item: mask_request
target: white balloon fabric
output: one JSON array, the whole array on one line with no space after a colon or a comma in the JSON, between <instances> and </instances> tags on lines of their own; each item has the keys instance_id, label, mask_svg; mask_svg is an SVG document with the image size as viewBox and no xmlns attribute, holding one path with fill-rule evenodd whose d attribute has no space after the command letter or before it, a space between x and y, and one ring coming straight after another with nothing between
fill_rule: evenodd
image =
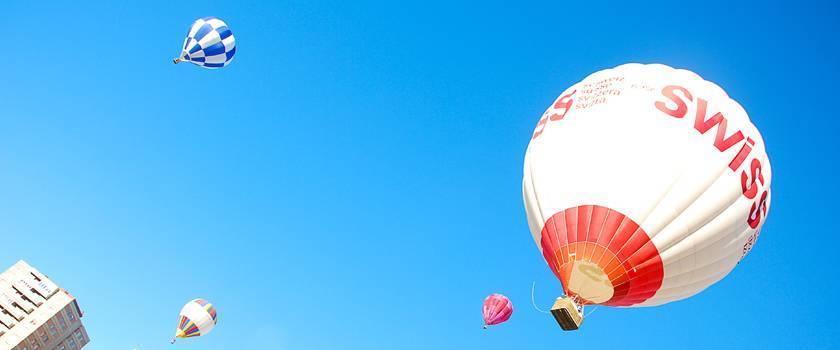
<instances>
[{"instance_id":1,"label":"white balloon fabric","mask_svg":"<svg viewBox=\"0 0 840 350\"><path fill-rule=\"evenodd\" d=\"M206 335L214 328L218 321L218 317L215 306L207 301L199 298L186 303L180 312L178 326L176 329L176 338L185 338Z\"/></svg>"},{"instance_id":2,"label":"white balloon fabric","mask_svg":"<svg viewBox=\"0 0 840 350\"><path fill-rule=\"evenodd\" d=\"M235 38L226 23L219 19L214 17L205 17L195 21L191 27L185 39L180 56L174 60L176 64L183 61L190 62L199 66L210 69L225 67L230 63L236 52L236 45Z\"/></svg>"},{"instance_id":3,"label":"white balloon fabric","mask_svg":"<svg viewBox=\"0 0 840 350\"><path fill-rule=\"evenodd\" d=\"M584 303L617 306L652 306L683 299L698 293L727 275L755 244L770 207L771 169L762 137L742 107L715 84L704 80L695 73L658 64L627 64L592 74L563 92L541 117L527 149L524 163L523 194L528 221L533 236L550 268L561 281L566 294L579 297Z\"/></svg>"}]
</instances>

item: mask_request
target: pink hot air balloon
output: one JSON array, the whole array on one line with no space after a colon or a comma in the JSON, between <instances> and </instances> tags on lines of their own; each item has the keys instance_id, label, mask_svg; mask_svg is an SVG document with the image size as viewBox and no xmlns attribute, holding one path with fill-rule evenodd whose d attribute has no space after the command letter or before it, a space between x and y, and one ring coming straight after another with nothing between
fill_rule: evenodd
<instances>
[{"instance_id":1,"label":"pink hot air balloon","mask_svg":"<svg viewBox=\"0 0 840 350\"><path fill-rule=\"evenodd\" d=\"M510 300L504 295L494 293L485 298L482 310L485 324L482 328L486 329L490 326L502 323L508 320L511 316L513 312L513 306Z\"/></svg>"}]
</instances>

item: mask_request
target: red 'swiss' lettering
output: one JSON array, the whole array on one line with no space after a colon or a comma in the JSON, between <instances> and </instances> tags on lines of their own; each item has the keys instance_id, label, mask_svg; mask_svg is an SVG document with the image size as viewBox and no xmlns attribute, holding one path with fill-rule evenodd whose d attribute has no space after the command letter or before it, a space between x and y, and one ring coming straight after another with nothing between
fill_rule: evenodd
<instances>
[{"instance_id":1,"label":"red 'swiss' lettering","mask_svg":"<svg viewBox=\"0 0 840 350\"><path fill-rule=\"evenodd\" d=\"M754 229L758 227L759 223L761 222L762 216L766 216L766 200L769 192L765 189L758 201L752 204L748 218L748 223L750 227Z\"/></svg>"},{"instance_id":2,"label":"red 'swiss' lettering","mask_svg":"<svg viewBox=\"0 0 840 350\"><path fill-rule=\"evenodd\" d=\"M752 147L755 143L752 138L748 137L747 142L743 144L741 149L734 159L730 162L729 166L732 171L736 171L741 165L752 150Z\"/></svg>"},{"instance_id":3,"label":"red 'swiss' lettering","mask_svg":"<svg viewBox=\"0 0 840 350\"><path fill-rule=\"evenodd\" d=\"M534 139L541 135L543 131L548 120L548 117L544 115L538 122L538 123L532 136L532 139Z\"/></svg>"},{"instance_id":4,"label":"red 'swiss' lettering","mask_svg":"<svg viewBox=\"0 0 840 350\"><path fill-rule=\"evenodd\" d=\"M709 101L700 97L695 97L686 87L675 85L669 85L662 88L661 93L664 100L654 101L654 107L663 113L674 118L683 119L688 115L690 107L694 107L694 120L693 127L699 134L704 135L714 129L715 136L712 144L721 154L741 144L740 148L730 162L729 167L732 171L737 173L745 163L749 165L747 169L741 170L740 176L742 193L746 198L754 201L751 207L747 220L750 227L757 228L767 213L767 206L766 202L769 195L769 188L764 188L766 184L761 159L754 157L750 160L755 144L754 138L744 136L743 130L734 130L727 137L728 127L728 120L722 111L709 111ZM569 93L559 97L552 106L541 117L534 131L532 139L538 138L550 122L563 120L574 104L576 89ZM584 95L580 95L579 99L586 100L586 90L582 90ZM586 108L579 106L575 108Z\"/></svg>"},{"instance_id":5,"label":"red 'swiss' lettering","mask_svg":"<svg viewBox=\"0 0 840 350\"><path fill-rule=\"evenodd\" d=\"M749 199L753 199L756 195L758 190L758 186L756 186L756 182L759 182L759 185L764 186L764 179L763 175L761 171L761 162L757 159L753 159L751 163L750 170L751 177L747 174L746 170L741 173L741 179L742 191L743 195Z\"/></svg>"},{"instance_id":6,"label":"red 'swiss' lettering","mask_svg":"<svg viewBox=\"0 0 840 350\"><path fill-rule=\"evenodd\" d=\"M547 110L540 119L532 136L532 140L540 136L549 121L555 121L562 120L572 107L574 102L573 97L576 92L576 89L570 93L563 95L553 104L553 110L551 109Z\"/></svg>"},{"instance_id":7,"label":"red 'swiss' lettering","mask_svg":"<svg viewBox=\"0 0 840 350\"><path fill-rule=\"evenodd\" d=\"M722 153L745 138L740 130L727 137L726 137L727 124L727 120L722 113L718 112L706 119L708 105L708 101L702 98L697 98L694 128L703 135L717 125L716 136L714 144ZM694 99L691 93L684 87L674 85L670 85L662 88L662 95L676 105L675 109L669 108L665 101L657 101L654 103L655 107L664 113L676 118L684 118L688 112L688 104L679 96L675 93L680 92L689 101L693 101Z\"/></svg>"},{"instance_id":8,"label":"red 'swiss' lettering","mask_svg":"<svg viewBox=\"0 0 840 350\"><path fill-rule=\"evenodd\" d=\"M687 104L678 96L674 93L677 91L681 92L689 102L693 100L691 93L683 87L672 85L670 85L663 88L662 94L678 107L675 109L669 109L665 102L655 101L655 107L661 111L675 118L683 118L686 114L688 110Z\"/></svg>"},{"instance_id":9,"label":"red 'swiss' lettering","mask_svg":"<svg viewBox=\"0 0 840 350\"><path fill-rule=\"evenodd\" d=\"M558 113L554 113L548 118L552 121L562 120L565 116L567 112L571 109L573 102L572 96L576 93L576 90L568 94L561 96L554 105L554 108L560 112Z\"/></svg>"},{"instance_id":10,"label":"red 'swiss' lettering","mask_svg":"<svg viewBox=\"0 0 840 350\"><path fill-rule=\"evenodd\" d=\"M737 130L727 137L727 119L723 113L717 112L707 118L708 101L698 97L696 101L696 109L694 127L700 134L705 134L716 126L714 145L719 152L725 152L745 139L741 130ZM654 101L654 106L660 111L675 118L683 118L687 115L690 102L695 102L694 96L685 87L674 85L667 85L661 92L666 101ZM749 170L741 170L741 178L742 194L749 199L755 199L761 187L765 185L761 160L754 157L749 163ZM764 189L761 195L752 205L746 222L753 228L757 228L767 211L766 201L769 194L767 189ZM738 152L729 164L729 168L735 173L749 156L756 142L748 136Z\"/></svg>"},{"instance_id":11,"label":"red 'swiss' lettering","mask_svg":"<svg viewBox=\"0 0 840 350\"><path fill-rule=\"evenodd\" d=\"M744 139L743 135L740 130L728 137L724 139L727 127L727 119L719 112L715 113L711 118L705 119L708 102L702 98L698 98L696 118L695 119L695 129L702 134L704 134L714 126L718 124L714 145L722 152Z\"/></svg>"}]
</instances>

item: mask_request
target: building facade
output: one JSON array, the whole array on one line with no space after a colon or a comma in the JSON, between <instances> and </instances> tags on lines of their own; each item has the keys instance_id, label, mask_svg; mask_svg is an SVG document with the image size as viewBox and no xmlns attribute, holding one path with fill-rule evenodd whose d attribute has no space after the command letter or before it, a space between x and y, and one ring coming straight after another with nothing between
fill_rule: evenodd
<instances>
[{"instance_id":1,"label":"building facade","mask_svg":"<svg viewBox=\"0 0 840 350\"><path fill-rule=\"evenodd\" d=\"M0 275L0 350L79 350L90 341L81 321L82 313L74 297L24 261L20 261Z\"/></svg>"}]
</instances>

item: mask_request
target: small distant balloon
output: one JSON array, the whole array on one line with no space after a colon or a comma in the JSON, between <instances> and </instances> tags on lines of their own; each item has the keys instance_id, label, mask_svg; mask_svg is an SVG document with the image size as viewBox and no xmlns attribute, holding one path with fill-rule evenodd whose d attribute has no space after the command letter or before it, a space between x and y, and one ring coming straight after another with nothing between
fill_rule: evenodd
<instances>
[{"instance_id":1,"label":"small distant balloon","mask_svg":"<svg viewBox=\"0 0 840 350\"><path fill-rule=\"evenodd\" d=\"M171 343L174 343L176 338L186 338L206 335L214 328L218 321L218 315L215 306L204 299L199 298L188 302L180 311L178 324L176 331L175 338L172 339Z\"/></svg>"},{"instance_id":2,"label":"small distant balloon","mask_svg":"<svg viewBox=\"0 0 840 350\"><path fill-rule=\"evenodd\" d=\"M230 29L224 21L214 17L205 17L197 20L192 24L184 41L181 54L174 59L174 63L185 62L189 62L202 67L210 69L222 68L228 65L234 57L236 50L236 45L234 36Z\"/></svg>"},{"instance_id":3,"label":"small distant balloon","mask_svg":"<svg viewBox=\"0 0 840 350\"><path fill-rule=\"evenodd\" d=\"M513 306L510 300L505 296L501 294L495 294L495 293L486 297L484 301L482 310L484 319L484 329L486 329L490 326L496 325L507 321L511 316L513 312Z\"/></svg>"}]
</instances>

